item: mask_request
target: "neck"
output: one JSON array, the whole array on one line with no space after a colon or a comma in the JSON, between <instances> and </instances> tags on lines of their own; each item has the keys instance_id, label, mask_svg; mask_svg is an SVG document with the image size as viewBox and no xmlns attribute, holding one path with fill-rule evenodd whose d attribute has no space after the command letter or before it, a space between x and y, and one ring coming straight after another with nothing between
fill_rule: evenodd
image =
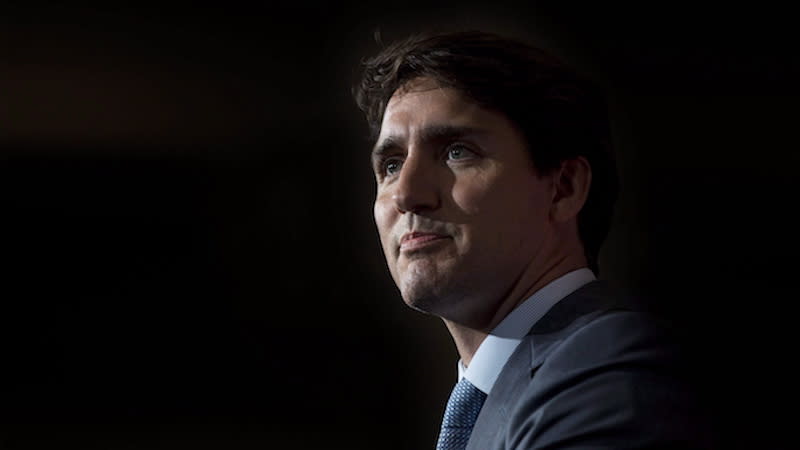
<instances>
[{"instance_id":1,"label":"neck","mask_svg":"<svg viewBox=\"0 0 800 450\"><path fill-rule=\"evenodd\" d=\"M554 280L570 272L588 265L581 252L580 256L566 256L554 260L541 271L536 271L537 276L521 276L508 292L504 299L499 301L493 315L486 325L478 328L472 327L449 320L443 319L453 339L462 362L468 366L478 348L491 331L518 306L536 292Z\"/></svg>"},{"instance_id":2,"label":"neck","mask_svg":"<svg viewBox=\"0 0 800 450\"><path fill-rule=\"evenodd\" d=\"M448 320L444 320L445 324L453 339L460 357L465 367L469 366L472 358L483 341L488 335L488 333L470 328Z\"/></svg>"}]
</instances>

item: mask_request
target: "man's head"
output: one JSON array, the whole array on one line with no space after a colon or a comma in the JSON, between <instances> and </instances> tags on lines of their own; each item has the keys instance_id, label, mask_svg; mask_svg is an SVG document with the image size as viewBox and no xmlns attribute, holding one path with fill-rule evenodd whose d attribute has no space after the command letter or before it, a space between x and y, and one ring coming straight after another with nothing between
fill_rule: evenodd
<instances>
[{"instance_id":1,"label":"man's head","mask_svg":"<svg viewBox=\"0 0 800 450\"><path fill-rule=\"evenodd\" d=\"M354 95L367 116L375 141L373 164L378 185L375 206L375 217L388 265L405 301L412 307L454 320L495 316L497 306L482 300L509 296L519 283L532 283L568 258L581 257L597 273L597 255L608 230L617 188L616 172L610 151L607 115L602 97L588 84L548 54L518 42L483 33L471 32L416 37L391 45L365 63L364 76Z\"/></svg>"}]
</instances>

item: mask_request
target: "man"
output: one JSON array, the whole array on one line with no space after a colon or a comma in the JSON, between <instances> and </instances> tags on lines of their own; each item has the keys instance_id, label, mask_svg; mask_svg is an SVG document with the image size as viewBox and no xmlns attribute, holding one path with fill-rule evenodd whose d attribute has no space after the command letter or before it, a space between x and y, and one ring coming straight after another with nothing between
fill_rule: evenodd
<instances>
[{"instance_id":1,"label":"man","mask_svg":"<svg viewBox=\"0 0 800 450\"><path fill-rule=\"evenodd\" d=\"M460 354L459 379L447 404L437 449L694 448L704 446L691 395L682 378L680 356L655 321L597 279L599 250L609 228L618 187L610 143L606 107L598 91L555 58L523 43L478 31L416 36L389 46L365 63L364 75L354 94L370 125L376 142L371 156L377 184L374 214L388 266L405 302L414 309L443 318Z\"/></svg>"}]
</instances>

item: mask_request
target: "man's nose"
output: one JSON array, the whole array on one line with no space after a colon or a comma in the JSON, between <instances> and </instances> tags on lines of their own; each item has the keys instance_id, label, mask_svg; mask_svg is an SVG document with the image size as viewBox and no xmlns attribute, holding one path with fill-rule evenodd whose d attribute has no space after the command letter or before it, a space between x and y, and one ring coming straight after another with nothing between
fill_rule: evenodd
<instances>
[{"instance_id":1,"label":"man's nose","mask_svg":"<svg viewBox=\"0 0 800 450\"><path fill-rule=\"evenodd\" d=\"M437 209L440 205L437 175L434 162L428 161L418 155L406 159L401 167L392 197L398 210L402 213L408 212L421 213Z\"/></svg>"}]
</instances>

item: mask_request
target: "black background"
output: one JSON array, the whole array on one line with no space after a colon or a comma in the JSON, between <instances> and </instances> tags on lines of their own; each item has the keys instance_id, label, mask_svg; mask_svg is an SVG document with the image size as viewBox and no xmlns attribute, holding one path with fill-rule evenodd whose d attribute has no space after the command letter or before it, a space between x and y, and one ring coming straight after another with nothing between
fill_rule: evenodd
<instances>
[{"instance_id":1,"label":"black background","mask_svg":"<svg viewBox=\"0 0 800 450\"><path fill-rule=\"evenodd\" d=\"M435 24L445 29L477 27L534 40L591 74L609 89L623 185L613 231L600 259L604 277L624 289L650 294L654 305L693 346L698 386L708 401L725 448L788 448L797 398L790 368L795 362L796 238L798 58L791 14L762 2L757 6L678 2L652 4L555 2L428 5L419 3L320 6L296 2L202 6L192 3L78 6L39 2L4 6L0 21L0 352L0 449L431 448L455 373L456 352L439 320L406 309L387 274L371 216L373 187L365 125L349 94L361 58L376 52L375 31L386 42Z\"/></svg>"}]
</instances>

